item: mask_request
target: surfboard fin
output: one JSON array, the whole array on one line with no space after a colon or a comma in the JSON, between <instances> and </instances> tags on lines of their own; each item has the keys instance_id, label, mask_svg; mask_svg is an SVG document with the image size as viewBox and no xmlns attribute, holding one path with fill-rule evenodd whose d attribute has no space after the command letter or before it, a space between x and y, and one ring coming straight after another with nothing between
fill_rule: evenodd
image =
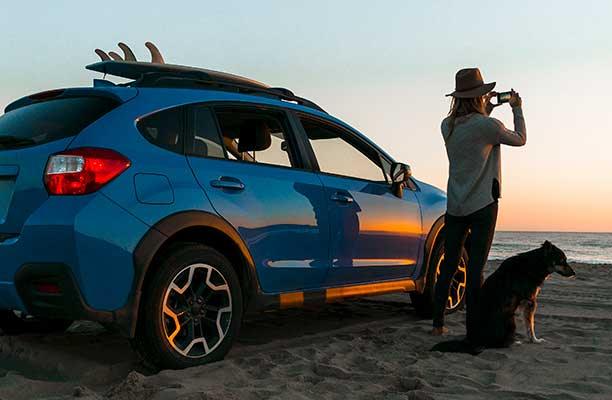
<instances>
[{"instance_id":1,"label":"surfboard fin","mask_svg":"<svg viewBox=\"0 0 612 400\"><path fill-rule=\"evenodd\" d=\"M124 54L124 60L127 61L133 61L133 62L137 61L137 60L134 54L130 48L124 43L119 41L118 46L123 52Z\"/></svg>"},{"instance_id":2,"label":"surfboard fin","mask_svg":"<svg viewBox=\"0 0 612 400\"><path fill-rule=\"evenodd\" d=\"M151 63L161 64L165 64L164 60L159 50L153 43L149 41L145 43L145 45L149 50L151 54Z\"/></svg>"},{"instance_id":3,"label":"surfboard fin","mask_svg":"<svg viewBox=\"0 0 612 400\"><path fill-rule=\"evenodd\" d=\"M115 52L112 51L107 54L114 60L117 61L123 61L123 59L120 55Z\"/></svg>"},{"instance_id":4,"label":"surfboard fin","mask_svg":"<svg viewBox=\"0 0 612 400\"><path fill-rule=\"evenodd\" d=\"M111 60L107 53L100 49L94 49L95 53L101 58L101 61L107 61Z\"/></svg>"},{"instance_id":5,"label":"surfboard fin","mask_svg":"<svg viewBox=\"0 0 612 400\"><path fill-rule=\"evenodd\" d=\"M118 42L118 47L123 51L123 57L117 53L113 51L107 53L100 49L95 49L95 53L100 57L101 61L123 61L136 62L138 61L130 47L122 42ZM165 64L164 58L158 48L151 42L147 41L145 44L151 55L151 63L156 64Z\"/></svg>"}]
</instances>

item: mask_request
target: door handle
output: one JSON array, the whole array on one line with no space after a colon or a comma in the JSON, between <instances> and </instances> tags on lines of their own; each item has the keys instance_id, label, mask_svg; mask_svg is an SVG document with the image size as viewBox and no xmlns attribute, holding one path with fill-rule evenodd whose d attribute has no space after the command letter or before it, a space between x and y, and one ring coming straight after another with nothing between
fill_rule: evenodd
<instances>
[{"instance_id":1,"label":"door handle","mask_svg":"<svg viewBox=\"0 0 612 400\"><path fill-rule=\"evenodd\" d=\"M241 191L245 189L245 185L239 180L234 178L228 177L221 177L220 179L214 180L210 182L211 186L215 188L232 190Z\"/></svg>"},{"instance_id":2,"label":"door handle","mask_svg":"<svg viewBox=\"0 0 612 400\"><path fill-rule=\"evenodd\" d=\"M332 195L330 199L333 201L346 204L353 203L354 199L349 195L347 195L339 193L336 193Z\"/></svg>"}]
</instances>

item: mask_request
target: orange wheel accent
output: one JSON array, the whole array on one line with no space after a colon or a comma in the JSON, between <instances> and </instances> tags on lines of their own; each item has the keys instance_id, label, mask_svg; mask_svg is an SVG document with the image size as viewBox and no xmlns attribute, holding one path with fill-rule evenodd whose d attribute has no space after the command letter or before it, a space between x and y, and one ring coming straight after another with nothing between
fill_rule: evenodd
<instances>
[{"instance_id":1,"label":"orange wheel accent","mask_svg":"<svg viewBox=\"0 0 612 400\"><path fill-rule=\"evenodd\" d=\"M467 276L467 266L464 258L462 256L457 270L452 280L449 295L446 306L446 309L450 311L456 309L460 305L462 300L465 295ZM438 262L436 270L436 281L440 274L440 268L444 259L444 255L442 255Z\"/></svg>"}]
</instances>

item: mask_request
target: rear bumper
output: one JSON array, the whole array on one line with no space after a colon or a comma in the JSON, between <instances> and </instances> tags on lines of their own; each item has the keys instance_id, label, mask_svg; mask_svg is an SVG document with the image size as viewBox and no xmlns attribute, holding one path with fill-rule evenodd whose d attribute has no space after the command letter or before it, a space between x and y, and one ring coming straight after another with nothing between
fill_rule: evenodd
<instances>
[{"instance_id":1,"label":"rear bumper","mask_svg":"<svg viewBox=\"0 0 612 400\"><path fill-rule=\"evenodd\" d=\"M0 309L10 309L23 311L33 315L77 319L81 318L103 322L115 322L121 326L129 325L130 313L126 312L132 302L135 271L133 253L139 241L150 228L101 193L89 196L61 197L51 197L29 217L19 235L0 242ZM32 282L46 278L62 287L61 294L35 293L32 289Z\"/></svg>"},{"instance_id":2,"label":"rear bumper","mask_svg":"<svg viewBox=\"0 0 612 400\"><path fill-rule=\"evenodd\" d=\"M13 309L18 310L25 311L25 307L18 294L15 286L13 282L0 282L0 309Z\"/></svg>"},{"instance_id":3,"label":"rear bumper","mask_svg":"<svg viewBox=\"0 0 612 400\"><path fill-rule=\"evenodd\" d=\"M86 304L72 274L70 267L64 264L26 264L19 269L15 276L15 288L28 313L34 316L41 316L72 320L85 319L111 323L114 319L113 312L94 310ZM57 291L41 291L40 285L52 285Z\"/></svg>"}]
</instances>

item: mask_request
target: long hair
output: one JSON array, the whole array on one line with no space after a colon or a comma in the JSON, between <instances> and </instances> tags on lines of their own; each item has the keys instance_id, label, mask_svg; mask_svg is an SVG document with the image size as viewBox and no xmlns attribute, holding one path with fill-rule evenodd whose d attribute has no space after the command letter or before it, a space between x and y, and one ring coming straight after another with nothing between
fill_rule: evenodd
<instances>
[{"instance_id":1,"label":"long hair","mask_svg":"<svg viewBox=\"0 0 612 400\"><path fill-rule=\"evenodd\" d=\"M451 103L450 109L448 114L449 118L449 123L450 129L448 139L452 135L455 125L455 120L460 117L473 113L478 113L484 115L486 114L485 107L484 96L477 96L479 97L467 98L461 98L453 97Z\"/></svg>"}]
</instances>

